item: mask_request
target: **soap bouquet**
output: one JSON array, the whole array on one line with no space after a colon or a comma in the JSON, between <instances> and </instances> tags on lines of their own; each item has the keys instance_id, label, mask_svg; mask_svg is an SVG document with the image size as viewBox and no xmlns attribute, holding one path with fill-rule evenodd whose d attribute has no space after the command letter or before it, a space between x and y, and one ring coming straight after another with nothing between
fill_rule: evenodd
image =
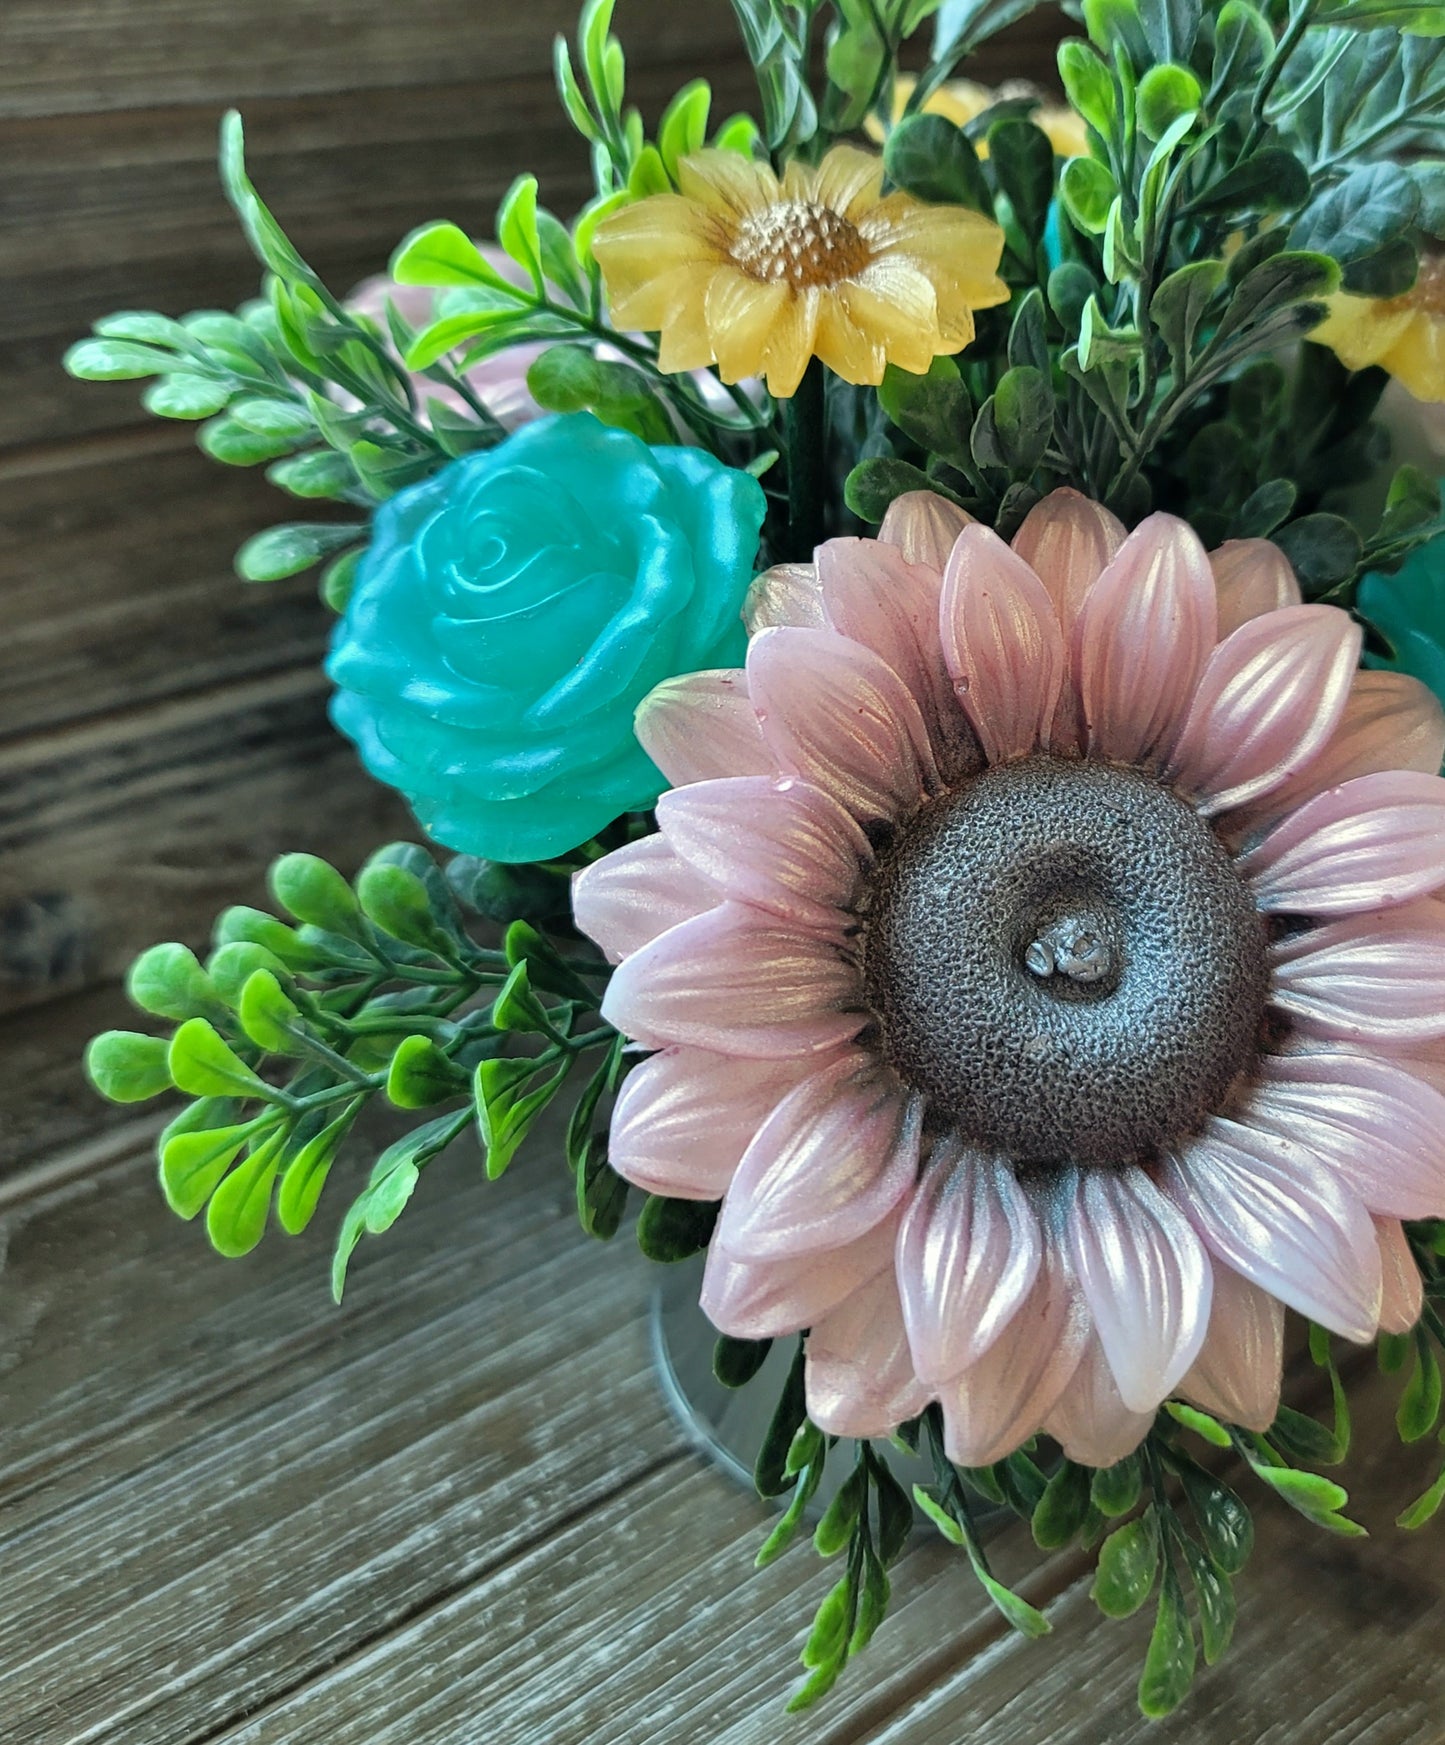
<instances>
[{"instance_id":1,"label":"soap bouquet","mask_svg":"<svg viewBox=\"0 0 1445 1745\"><path fill-rule=\"evenodd\" d=\"M1156 1608L1138 1700L1163 1715L1229 1644L1255 1498L1290 1506L1325 1532L1359 1533L1336 1481L1365 1347L1399 1382L1398 1434L1416 1442L1438 1429L1445 1317L1445 740L1441 505L1429 417L1445 382L1445 7L1385 0L1084 0L1057 55L1060 94L966 82L967 58L1032 0L732 0L758 91L754 113L718 120L698 79L650 127L629 100L611 0L590 0L555 60L560 102L591 157L596 197L566 220L520 175L484 240L439 220L403 240L385 278L341 295L316 275L247 179L239 117L224 123L220 173L265 274L261 297L234 312L111 315L68 354L78 377L144 380L149 411L198 422L200 447L318 508L247 540L236 568L253 585L322 565L336 721L374 777L404 794L428 843L383 846L353 878L304 853L272 867L274 909L226 909L207 957L166 942L135 961L128 991L157 1026L95 1038L89 1075L108 1098L184 1097L158 1142L162 1192L229 1257L343 1199L332 1282L398 1219L448 1146L477 1140L489 1179L511 1167L543 1111L560 1103L581 1225L603 1239L624 1225L659 1263L701 1255L719 1379L748 1387L775 1341L792 1355L756 1465L759 1491L787 1500L759 1561L796 1538L827 1471L833 1488L812 1542L842 1565L807 1633L795 1707L820 1699L886 1618L893 1565L920 1511L956 1546L1013 1627L1037 1635L1049 1621L990 1570L980 1512L1014 1510L1041 1546L1096 1550L1095 1600L1111 1616ZM1317 1386L1280 1403L1288 1309L1302 1319ZM414 1114L378 1157L363 1115L378 1102ZM907 1492L889 1462L900 1445L933 1475ZM1445 1475L1400 1516L1419 1528L1445 1500Z\"/></svg>"}]
</instances>

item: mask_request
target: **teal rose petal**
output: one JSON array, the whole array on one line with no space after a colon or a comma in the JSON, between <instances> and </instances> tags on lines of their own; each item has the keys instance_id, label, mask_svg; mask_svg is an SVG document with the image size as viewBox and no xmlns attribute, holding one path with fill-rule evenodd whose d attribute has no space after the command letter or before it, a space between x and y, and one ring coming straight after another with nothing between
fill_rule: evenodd
<instances>
[{"instance_id":1,"label":"teal rose petal","mask_svg":"<svg viewBox=\"0 0 1445 1745\"><path fill-rule=\"evenodd\" d=\"M337 687L331 715L376 778L403 792L427 833L446 847L504 862L549 858L584 842L622 813L651 806L666 784L632 732L636 705L661 681L687 672L742 664L746 642L740 611L754 568L766 503L758 482L698 449L657 447L579 414L532 422L493 450L466 456L381 506L326 668Z\"/></svg>"},{"instance_id":2,"label":"teal rose petal","mask_svg":"<svg viewBox=\"0 0 1445 1745\"><path fill-rule=\"evenodd\" d=\"M1393 660L1369 656L1366 664L1406 673L1422 681L1445 703L1445 538L1439 538L1415 550L1394 575L1371 574L1361 582L1357 596L1358 611L1383 634L1393 650Z\"/></svg>"}]
</instances>

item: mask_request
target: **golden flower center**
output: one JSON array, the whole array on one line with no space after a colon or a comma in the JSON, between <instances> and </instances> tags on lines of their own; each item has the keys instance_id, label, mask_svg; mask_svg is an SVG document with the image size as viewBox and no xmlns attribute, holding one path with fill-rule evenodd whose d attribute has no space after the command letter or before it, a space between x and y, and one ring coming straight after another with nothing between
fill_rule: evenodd
<instances>
[{"instance_id":1,"label":"golden flower center","mask_svg":"<svg viewBox=\"0 0 1445 1745\"><path fill-rule=\"evenodd\" d=\"M788 200L771 205L742 219L732 243L730 256L745 273L764 284L786 282L795 290L830 286L861 272L873 257L866 241L851 220L814 201Z\"/></svg>"}]
</instances>

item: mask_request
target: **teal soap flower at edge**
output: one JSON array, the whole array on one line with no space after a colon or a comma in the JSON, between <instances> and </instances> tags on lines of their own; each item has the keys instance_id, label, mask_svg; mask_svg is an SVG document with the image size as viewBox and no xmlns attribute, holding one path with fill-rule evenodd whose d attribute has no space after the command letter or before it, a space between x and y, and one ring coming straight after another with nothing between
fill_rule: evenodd
<instances>
[{"instance_id":1,"label":"teal soap flower at edge","mask_svg":"<svg viewBox=\"0 0 1445 1745\"><path fill-rule=\"evenodd\" d=\"M1445 703L1445 536L1417 548L1394 575L1371 573L1361 582L1356 601L1359 612L1382 633L1391 646L1395 658L1388 660L1368 655L1366 664L1406 673L1422 681Z\"/></svg>"},{"instance_id":2,"label":"teal soap flower at edge","mask_svg":"<svg viewBox=\"0 0 1445 1745\"><path fill-rule=\"evenodd\" d=\"M326 666L337 688L330 711L374 777L400 790L431 837L444 846L499 861L543 860L576 847L624 812L650 807L667 784L633 735L634 708L662 680L688 672L742 664L747 640L739 614L758 550L766 497L756 479L695 448L655 447L583 413L536 421L492 449L467 455L382 505Z\"/></svg>"}]
</instances>

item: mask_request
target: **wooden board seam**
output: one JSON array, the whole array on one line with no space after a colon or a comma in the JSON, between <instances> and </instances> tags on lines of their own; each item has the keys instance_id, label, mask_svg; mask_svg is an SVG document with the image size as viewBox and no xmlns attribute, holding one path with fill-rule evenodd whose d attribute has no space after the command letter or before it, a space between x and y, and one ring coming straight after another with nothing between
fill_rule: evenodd
<instances>
[{"instance_id":1,"label":"wooden board seam","mask_svg":"<svg viewBox=\"0 0 1445 1745\"><path fill-rule=\"evenodd\" d=\"M473 1571L466 1579L448 1584L377 1631L354 1642L346 1651L325 1664L318 1664L292 1686L275 1693L243 1714L228 1717L187 1741L187 1745L213 1745L230 1733L241 1720L250 1721L296 1696L301 1691L370 1653L379 1643L411 1627L450 1604L474 1586L492 1581L605 1504L626 1496L656 1476L696 1456L688 1445L682 1444L637 1469L605 1495L593 1497L548 1519L544 1526L510 1548L502 1557ZM144 1719L144 1711L131 1717L134 1721Z\"/></svg>"}]
</instances>

